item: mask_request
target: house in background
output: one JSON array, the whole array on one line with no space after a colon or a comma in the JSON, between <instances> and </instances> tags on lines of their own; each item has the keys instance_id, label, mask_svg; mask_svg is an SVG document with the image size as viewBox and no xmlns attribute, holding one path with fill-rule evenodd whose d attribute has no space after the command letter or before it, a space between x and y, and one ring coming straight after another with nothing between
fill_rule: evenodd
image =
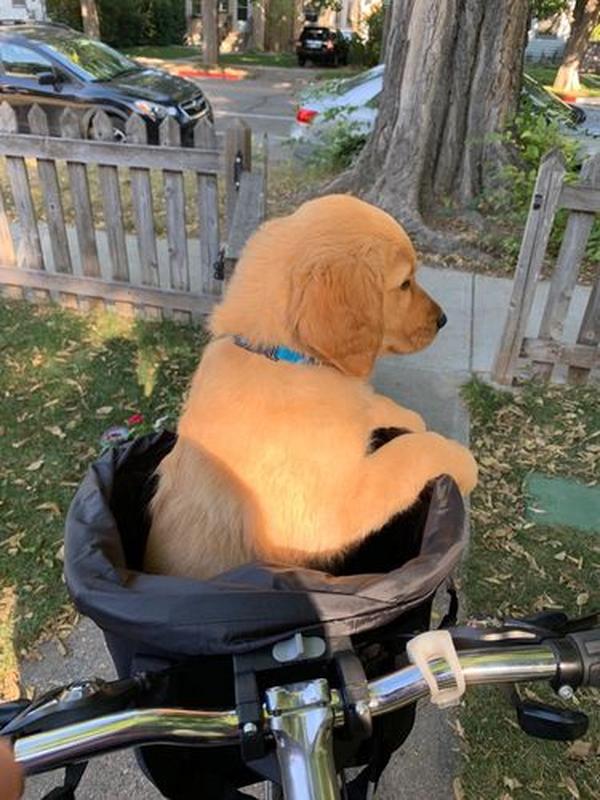
<instances>
[{"instance_id":1,"label":"house in background","mask_svg":"<svg viewBox=\"0 0 600 800\"><path fill-rule=\"evenodd\" d=\"M38 20L42 20L46 18L46 4L45 0L0 0L0 21L10 19L24 20L29 19Z\"/></svg>"},{"instance_id":2,"label":"house in background","mask_svg":"<svg viewBox=\"0 0 600 800\"><path fill-rule=\"evenodd\" d=\"M292 50L303 26L309 21L351 32L362 32L367 16L381 4L381 0L340 0L340 11L325 10L319 14L312 11L309 0L218 0L219 26L221 33L221 52L227 52L251 49L277 52ZM188 20L188 40L190 44L201 44L201 0L187 0L189 13Z\"/></svg>"},{"instance_id":3,"label":"house in background","mask_svg":"<svg viewBox=\"0 0 600 800\"><path fill-rule=\"evenodd\" d=\"M530 61L552 61L557 62L561 60L571 29L570 20L575 0L571 0L570 4L571 8L567 11L560 12L545 20L533 19L528 36L528 42L525 53L525 60Z\"/></svg>"}]
</instances>

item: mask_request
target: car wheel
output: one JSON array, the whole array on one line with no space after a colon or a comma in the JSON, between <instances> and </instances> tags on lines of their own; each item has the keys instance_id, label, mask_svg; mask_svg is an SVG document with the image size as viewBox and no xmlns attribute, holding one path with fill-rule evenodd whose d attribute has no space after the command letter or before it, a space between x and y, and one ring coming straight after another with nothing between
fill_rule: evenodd
<instances>
[{"instance_id":1,"label":"car wheel","mask_svg":"<svg viewBox=\"0 0 600 800\"><path fill-rule=\"evenodd\" d=\"M115 142L127 142L126 125L125 121L118 117L110 117L113 128L113 137Z\"/></svg>"},{"instance_id":2,"label":"car wheel","mask_svg":"<svg viewBox=\"0 0 600 800\"><path fill-rule=\"evenodd\" d=\"M112 125L113 133L113 140L116 142L126 142L127 138L125 121L118 117L109 115L109 118ZM87 138L94 139L93 127L92 122L89 123Z\"/></svg>"}]
</instances>

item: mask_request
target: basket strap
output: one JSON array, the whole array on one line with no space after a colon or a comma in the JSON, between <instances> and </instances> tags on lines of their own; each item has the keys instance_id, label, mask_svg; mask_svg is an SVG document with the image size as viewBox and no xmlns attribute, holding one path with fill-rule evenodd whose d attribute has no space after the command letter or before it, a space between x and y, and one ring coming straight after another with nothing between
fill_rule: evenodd
<instances>
[{"instance_id":1,"label":"basket strap","mask_svg":"<svg viewBox=\"0 0 600 800\"><path fill-rule=\"evenodd\" d=\"M75 764L69 764L65 770L65 778L62 786L56 787L44 796L43 800L75 800L75 792L85 771L88 761Z\"/></svg>"}]
</instances>

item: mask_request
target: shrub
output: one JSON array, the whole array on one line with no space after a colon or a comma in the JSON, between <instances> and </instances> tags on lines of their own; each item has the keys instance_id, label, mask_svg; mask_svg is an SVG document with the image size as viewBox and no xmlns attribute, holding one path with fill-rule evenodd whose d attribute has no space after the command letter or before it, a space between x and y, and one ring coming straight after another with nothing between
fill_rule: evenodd
<instances>
[{"instance_id":1,"label":"shrub","mask_svg":"<svg viewBox=\"0 0 600 800\"><path fill-rule=\"evenodd\" d=\"M125 48L138 45L165 45L182 43L185 32L185 8L182 0L97 0L102 40L116 48ZM48 0L48 12L51 19L67 24L77 29L82 29L80 0Z\"/></svg>"},{"instance_id":2,"label":"shrub","mask_svg":"<svg viewBox=\"0 0 600 800\"><path fill-rule=\"evenodd\" d=\"M349 63L356 65L363 65L369 67L379 64L381 51L385 11L383 5L378 7L366 18L367 32L365 38L357 33L353 33L350 43L349 52Z\"/></svg>"},{"instance_id":3,"label":"shrub","mask_svg":"<svg viewBox=\"0 0 600 800\"><path fill-rule=\"evenodd\" d=\"M324 128L309 157L309 163L315 166L334 171L338 171L351 166L366 143L368 133L359 123L350 120L349 115L354 109L348 106L340 106L325 112L323 116L324 120L332 123Z\"/></svg>"},{"instance_id":4,"label":"shrub","mask_svg":"<svg viewBox=\"0 0 600 800\"><path fill-rule=\"evenodd\" d=\"M541 158L551 149L558 148L564 155L567 167L567 181L577 181L580 172L581 162L578 142L565 135L557 121L546 118L525 98L519 112L515 117L513 123L502 137L512 148L516 156L514 163L502 166L498 171L496 185L493 191L486 192L482 198L479 206L482 213L500 221L503 228L516 232L502 236L501 246L504 254L513 258L518 254L521 239ZM551 256L557 255L564 233L568 212L562 209L557 215L551 234L548 251ZM596 220L587 245L586 261L593 263L600 262L600 222Z\"/></svg>"}]
</instances>

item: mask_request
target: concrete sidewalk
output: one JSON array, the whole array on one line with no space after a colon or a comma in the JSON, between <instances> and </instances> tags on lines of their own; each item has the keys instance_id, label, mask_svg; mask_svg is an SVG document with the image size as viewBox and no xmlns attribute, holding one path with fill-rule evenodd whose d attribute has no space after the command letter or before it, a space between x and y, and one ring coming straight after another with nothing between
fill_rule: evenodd
<instances>
[{"instance_id":1,"label":"concrete sidewalk","mask_svg":"<svg viewBox=\"0 0 600 800\"><path fill-rule=\"evenodd\" d=\"M460 399L460 388L472 374L489 374L502 329L511 292L512 281L424 267L419 274L420 281L444 308L449 320L433 345L424 352L407 357L382 359L377 366L373 381L379 391L422 414L429 428L464 442L468 441L468 414ZM458 749L445 714L423 704L413 733L387 769L377 796L381 800L449 800L453 795L452 786ZM111 677L112 669L101 636L92 623L83 620L68 641L69 655L63 658L53 644L43 646L41 661L22 663L22 679L24 686L33 686L41 691L66 681L93 676ZM135 767L132 756L125 753L107 756L92 763L83 779L79 796L80 800L150 800L160 796ZM575 322L589 296L589 289L577 287L566 327L566 338L575 341ZM25 798L36 800L58 782L58 776L42 776L29 781ZM541 317L542 304L549 287L542 283L537 291L530 334Z\"/></svg>"}]
</instances>

